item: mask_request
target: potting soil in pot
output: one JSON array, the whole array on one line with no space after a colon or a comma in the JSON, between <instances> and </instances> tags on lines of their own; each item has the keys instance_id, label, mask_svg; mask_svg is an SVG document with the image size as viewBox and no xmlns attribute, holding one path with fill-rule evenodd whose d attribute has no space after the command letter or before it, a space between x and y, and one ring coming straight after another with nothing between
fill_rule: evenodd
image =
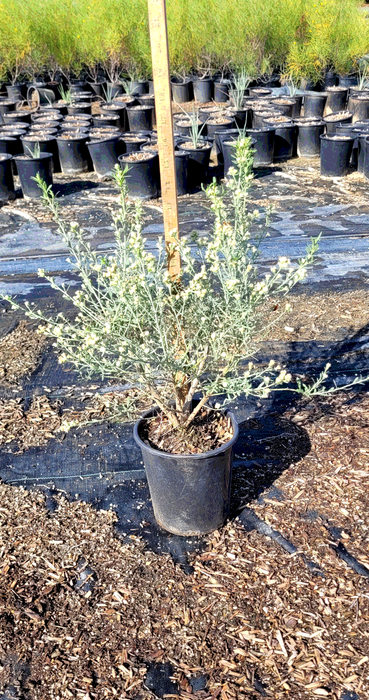
<instances>
[{"instance_id":1,"label":"potting soil in pot","mask_svg":"<svg viewBox=\"0 0 369 700\"><path fill-rule=\"evenodd\" d=\"M328 115L324 117L324 121L331 122L333 122L345 120L353 116L352 115L351 113L347 111L343 111L343 112L336 113Z\"/></svg>"},{"instance_id":2,"label":"potting soil in pot","mask_svg":"<svg viewBox=\"0 0 369 700\"><path fill-rule=\"evenodd\" d=\"M201 150L209 148L209 144L207 143L198 143L196 147L194 145L192 141L188 141L181 143L181 148L194 150L198 150L201 149Z\"/></svg>"},{"instance_id":3,"label":"potting soil in pot","mask_svg":"<svg viewBox=\"0 0 369 700\"><path fill-rule=\"evenodd\" d=\"M135 162L139 161L143 161L151 159L153 154L152 152L149 153L141 151L134 152L124 156L125 161Z\"/></svg>"}]
</instances>

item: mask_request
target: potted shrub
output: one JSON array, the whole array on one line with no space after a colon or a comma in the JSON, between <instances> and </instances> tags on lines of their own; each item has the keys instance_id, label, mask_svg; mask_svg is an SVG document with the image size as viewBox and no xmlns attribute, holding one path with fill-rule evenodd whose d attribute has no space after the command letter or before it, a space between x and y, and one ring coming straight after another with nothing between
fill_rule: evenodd
<instances>
[{"instance_id":1,"label":"potted shrub","mask_svg":"<svg viewBox=\"0 0 369 700\"><path fill-rule=\"evenodd\" d=\"M158 153L153 151L141 151L135 150L130 153L126 153L119 156L118 160L121 168L127 178L127 193L129 197L139 200L147 200L157 198L159 193L159 172Z\"/></svg>"},{"instance_id":2,"label":"potted shrub","mask_svg":"<svg viewBox=\"0 0 369 700\"><path fill-rule=\"evenodd\" d=\"M189 102L192 98L192 82L190 78L185 75L176 74L171 77L172 100L178 103L182 103Z\"/></svg>"},{"instance_id":3,"label":"potted shrub","mask_svg":"<svg viewBox=\"0 0 369 700\"><path fill-rule=\"evenodd\" d=\"M188 188L191 190L199 186L206 181L208 172L212 144L205 140L202 135L206 124L200 122L197 108L193 107L192 113L186 112L181 108L186 115L189 125L189 134L181 140L177 140L177 146L189 155L188 164Z\"/></svg>"},{"instance_id":4,"label":"potted shrub","mask_svg":"<svg viewBox=\"0 0 369 700\"><path fill-rule=\"evenodd\" d=\"M294 266L284 256L261 278L258 263L261 235L253 246L250 242L250 230L258 215L248 210L252 160L247 139L240 139L236 148L236 163L227 187L219 186L214 181L205 192L214 216L212 236L203 238L192 235L167 248L158 238L156 255L146 250L142 229L142 205L128 203L125 173L117 171L116 180L121 189L121 213L114 220L117 248L109 258L92 249L78 225L61 222L57 203L50 189L38 178L44 197L59 224L59 230L67 244L84 285L76 294L47 277L53 288L58 289L78 312L71 321L61 315L48 317L35 307L26 306L27 316L47 323L40 330L53 339L61 352L58 359L91 376L97 373L118 383L123 378L136 387L138 397L153 408L136 423L133 436L142 451L156 519L167 530L183 536L203 534L222 526L228 514L232 453L238 430L236 417L226 409L227 403L241 394L267 397L271 389L280 389L291 381L291 375L272 361L263 366L255 366L252 360L262 338L268 337L269 327L263 310L269 296L284 295L303 277L317 249L317 239L313 240L304 257ZM174 253L182 258L180 279L171 277L167 267ZM280 312L270 311L272 324L284 316L286 309L284 304ZM122 405L121 421L130 414L131 405ZM325 371L313 385L316 391L326 376ZM300 383L296 391L307 390Z\"/></svg>"},{"instance_id":5,"label":"potted shrub","mask_svg":"<svg viewBox=\"0 0 369 700\"><path fill-rule=\"evenodd\" d=\"M42 193L36 182L36 176L43 180L51 193L51 187L53 183L53 157L52 153L44 152L40 152L40 147L37 141L33 148L27 146L25 154L13 156L16 164L22 191L24 198L41 198Z\"/></svg>"}]
</instances>

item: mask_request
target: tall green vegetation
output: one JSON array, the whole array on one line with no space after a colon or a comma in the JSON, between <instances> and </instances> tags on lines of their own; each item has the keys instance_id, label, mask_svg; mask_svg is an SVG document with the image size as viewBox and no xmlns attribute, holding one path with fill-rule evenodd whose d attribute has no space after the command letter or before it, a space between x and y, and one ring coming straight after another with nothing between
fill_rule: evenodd
<instances>
[{"instance_id":1,"label":"tall green vegetation","mask_svg":"<svg viewBox=\"0 0 369 700\"><path fill-rule=\"evenodd\" d=\"M369 21L359 7L359 0L228 0L167 0L171 70L181 76L195 70L200 76L215 72L245 72L249 75L268 75L275 69L281 70L297 83L302 78L319 79L329 67L340 73L358 72L361 57L369 51ZM24 75L31 79L48 72L52 79L59 70L69 79L84 69L92 81L97 81L102 68L113 83L123 76L133 80L150 76L151 62L147 9L147 0L26 0L3 0L0 4L0 79L15 81Z\"/></svg>"}]
</instances>

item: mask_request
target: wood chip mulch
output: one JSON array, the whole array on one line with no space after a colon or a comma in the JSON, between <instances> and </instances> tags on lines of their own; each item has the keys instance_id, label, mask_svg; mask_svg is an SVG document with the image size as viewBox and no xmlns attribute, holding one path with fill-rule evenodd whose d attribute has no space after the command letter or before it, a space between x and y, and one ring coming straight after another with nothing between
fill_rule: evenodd
<instances>
[{"instance_id":1,"label":"wood chip mulch","mask_svg":"<svg viewBox=\"0 0 369 700\"><path fill-rule=\"evenodd\" d=\"M40 361L43 353L47 345L46 337L39 334L33 329L31 329L26 321L22 320L10 333L0 340L0 382L7 384L15 384L23 377L30 375L34 372Z\"/></svg>"},{"instance_id":2,"label":"wood chip mulch","mask_svg":"<svg viewBox=\"0 0 369 700\"><path fill-rule=\"evenodd\" d=\"M289 295L287 301L292 305L292 311L286 314L283 323L271 328L269 339L282 341L297 340L303 341L318 339L322 340L337 339L360 331L365 332L369 321L369 291L364 289L345 292L331 292L308 294L303 293ZM285 300L275 299L270 300L265 309L274 308L277 316L284 307Z\"/></svg>"},{"instance_id":3,"label":"wood chip mulch","mask_svg":"<svg viewBox=\"0 0 369 700\"><path fill-rule=\"evenodd\" d=\"M116 419L122 404L129 408L132 421L146 408L138 398L134 389L121 392L108 392L102 395L91 392L86 392L80 397L80 401L85 401L86 405L83 409L63 408L61 400L51 400L45 395L34 397L28 407L23 398L9 399L0 399L0 445L16 443L16 452L23 452L29 448L44 445L52 438L58 438L59 434L68 430L69 426L78 427L92 422Z\"/></svg>"},{"instance_id":4,"label":"wood chip mulch","mask_svg":"<svg viewBox=\"0 0 369 700\"><path fill-rule=\"evenodd\" d=\"M236 520L206 538L205 552L192 556L193 574L186 573L168 557L145 549L138 535L120 539L114 532L115 513L95 510L92 506L57 497L58 507L53 515L46 510L42 494L0 484L0 690L21 688L15 696L42 700L72 698L91 700L114 697L148 700L157 696L146 684L146 672L151 663L170 663L179 696L185 700L255 700L263 696L275 699L312 700L319 697L341 700L344 690L366 700L369 692L369 598L368 579L356 573L336 555L337 534L351 555L368 567L369 511L368 506L369 396L350 394L311 400L283 417L306 431L311 443L311 452L291 466L273 483L281 497L267 496L248 504L260 517L297 546L298 551L291 556L275 542L253 530L249 532ZM325 576L312 575L300 553L320 564ZM190 683L201 674L208 675L207 689L195 691ZM81 561L86 573L81 586ZM273 459L273 438L268 446Z\"/></svg>"}]
</instances>

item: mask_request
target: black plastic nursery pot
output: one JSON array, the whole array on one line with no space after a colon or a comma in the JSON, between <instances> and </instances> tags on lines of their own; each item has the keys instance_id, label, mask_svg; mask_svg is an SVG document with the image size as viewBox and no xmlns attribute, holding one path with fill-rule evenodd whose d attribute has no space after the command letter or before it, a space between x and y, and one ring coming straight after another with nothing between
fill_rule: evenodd
<instances>
[{"instance_id":1,"label":"black plastic nursery pot","mask_svg":"<svg viewBox=\"0 0 369 700\"><path fill-rule=\"evenodd\" d=\"M274 152L273 162L278 162L292 158L296 153L297 133L297 129L293 122L274 122L271 120L266 120L265 125L273 127L275 129Z\"/></svg>"},{"instance_id":2,"label":"black plastic nursery pot","mask_svg":"<svg viewBox=\"0 0 369 700\"><path fill-rule=\"evenodd\" d=\"M255 168L267 167L273 163L274 153L275 129L276 128L263 126L258 128L247 129L246 135L252 138L253 142L254 155L253 166Z\"/></svg>"},{"instance_id":3,"label":"black plastic nursery pot","mask_svg":"<svg viewBox=\"0 0 369 700\"><path fill-rule=\"evenodd\" d=\"M315 117L322 118L324 111L325 105L327 98L326 93L322 93L310 91L305 93L304 100L304 117L314 118Z\"/></svg>"},{"instance_id":4,"label":"black plastic nursery pot","mask_svg":"<svg viewBox=\"0 0 369 700\"><path fill-rule=\"evenodd\" d=\"M133 96L137 96L142 95L148 93L149 87L149 82L146 80L139 80L137 81L131 81L131 85L130 94Z\"/></svg>"},{"instance_id":5,"label":"black plastic nursery pot","mask_svg":"<svg viewBox=\"0 0 369 700\"><path fill-rule=\"evenodd\" d=\"M104 95L104 89L106 92L106 84L103 80L103 82L92 83L88 83L89 88L95 95L99 97L103 97Z\"/></svg>"},{"instance_id":6,"label":"black plastic nursery pot","mask_svg":"<svg viewBox=\"0 0 369 700\"><path fill-rule=\"evenodd\" d=\"M69 88L72 94L77 94L84 91L88 90L88 83L84 80L72 80L70 85Z\"/></svg>"},{"instance_id":7,"label":"black plastic nursery pot","mask_svg":"<svg viewBox=\"0 0 369 700\"><path fill-rule=\"evenodd\" d=\"M358 139L356 134L354 137L354 141L350 159L350 164L357 170L358 162ZM336 135L346 135L351 136L354 125L349 123L350 124L338 124L336 130ZM364 124L364 128L369 124Z\"/></svg>"},{"instance_id":8,"label":"black plastic nursery pot","mask_svg":"<svg viewBox=\"0 0 369 700\"><path fill-rule=\"evenodd\" d=\"M89 171L89 156L87 146L87 135L76 135L72 133L69 133L58 136L57 140L60 164L63 174L70 175L77 175Z\"/></svg>"},{"instance_id":9,"label":"black plastic nursery pot","mask_svg":"<svg viewBox=\"0 0 369 700\"><path fill-rule=\"evenodd\" d=\"M113 104L103 105L101 108L102 114L107 117L118 117L118 121L116 124L122 131L126 130L128 124L127 119L127 106L123 103L119 103L117 104Z\"/></svg>"},{"instance_id":10,"label":"black plastic nursery pot","mask_svg":"<svg viewBox=\"0 0 369 700\"><path fill-rule=\"evenodd\" d=\"M209 167L212 144L204 140L199 143L199 148L194 148L190 142L184 139L178 141L178 148L189 154L188 167L188 189L191 191L199 186L207 180Z\"/></svg>"},{"instance_id":11,"label":"black plastic nursery pot","mask_svg":"<svg viewBox=\"0 0 369 700\"><path fill-rule=\"evenodd\" d=\"M188 193L188 166L189 154L184 151L180 150L175 150L175 165L176 179L177 195L180 196L184 195Z\"/></svg>"},{"instance_id":12,"label":"black plastic nursery pot","mask_svg":"<svg viewBox=\"0 0 369 700\"><path fill-rule=\"evenodd\" d=\"M302 109L303 99L304 96L302 94L298 95L288 96L287 97L288 100L293 102L294 106L292 112L292 118L294 119L300 117Z\"/></svg>"},{"instance_id":13,"label":"black plastic nursery pot","mask_svg":"<svg viewBox=\"0 0 369 700\"><path fill-rule=\"evenodd\" d=\"M324 133L325 125L323 121L307 121L306 123L297 123L297 155L300 157L312 158L320 155L320 149L321 145L320 136Z\"/></svg>"},{"instance_id":14,"label":"black plastic nursery pot","mask_svg":"<svg viewBox=\"0 0 369 700\"><path fill-rule=\"evenodd\" d=\"M349 88L357 86L357 84L358 80L357 75L340 75L339 78L339 84L340 86Z\"/></svg>"},{"instance_id":15,"label":"black plastic nursery pot","mask_svg":"<svg viewBox=\"0 0 369 700\"><path fill-rule=\"evenodd\" d=\"M0 134L0 154L8 154L12 156L16 155L19 150L19 142L18 138L4 134Z\"/></svg>"},{"instance_id":16,"label":"black plastic nursery pot","mask_svg":"<svg viewBox=\"0 0 369 700\"><path fill-rule=\"evenodd\" d=\"M220 130L220 129L225 130L230 130L234 128L234 120L230 118L226 119L227 118L220 118L213 121L211 118L206 122L206 136L209 141L214 140L216 132Z\"/></svg>"},{"instance_id":17,"label":"black plastic nursery pot","mask_svg":"<svg viewBox=\"0 0 369 700\"><path fill-rule=\"evenodd\" d=\"M328 70L330 71L326 71L324 79L324 89L327 89L331 87L337 86L339 78L337 74L332 71Z\"/></svg>"},{"instance_id":18,"label":"black plastic nursery pot","mask_svg":"<svg viewBox=\"0 0 369 700\"><path fill-rule=\"evenodd\" d=\"M119 132L117 135L108 137L109 138L103 136L98 138L91 137L87 144L88 149L96 174L100 177L111 177L113 173L114 168L118 163L118 157L124 153L124 145L120 140Z\"/></svg>"},{"instance_id":19,"label":"black plastic nursery pot","mask_svg":"<svg viewBox=\"0 0 369 700\"><path fill-rule=\"evenodd\" d=\"M264 87L251 87L250 86L249 91L250 96L255 97L259 99L269 99L272 97L273 93L271 89Z\"/></svg>"},{"instance_id":20,"label":"black plastic nursery pot","mask_svg":"<svg viewBox=\"0 0 369 700\"><path fill-rule=\"evenodd\" d=\"M229 101L229 81L225 80L223 81L214 81L214 102L221 103Z\"/></svg>"},{"instance_id":21,"label":"black plastic nursery pot","mask_svg":"<svg viewBox=\"0 0 369 700\"><path fill-rule=\"evenodd\" d=\"M193 95L193 89L192 82L190 78L186 78L185 80L181 80L172 76L171 80L172 98L174 102L181 103L188 102L192 99Z\"/></svg>"},{"instance_id":22,"label":"black plastic nursery pot","mask_svg":"<svg viewBox=\"0 0 369 700\"><path fill-rule=\"evenodd\" d=\"M12 100L0 100L0 125L5 123L4 120L4 116L6 113L15 111L17 104L17 102Z\"/></svg>"},{"instance_id":23,"label":"black plastic nursery pot","mask_svg":"<svg viewBox=\"0 0 369 700\"><path fill-rule=\"evenodd\" d=\"M27 86L19 83L20 84L8 85L6 86L7 94L9 99L16 100L22 100L26 98L27 90Z\"/></svg>"},{"instance_id":24,"label":"black plastic nursery pot","mask_svg":"<svg viewBox=\"0 0 369 700\"><path fill-rule=\"evenodd\" d=\"M151 94L147 93L147 94L140 95L136 97L136 100L138 104L145 106L155 107L155 98L153 93Z\"/></svg>"},{"instance_id":25,"label":"black plastic nursery pot","mask_svg":"<svg viewBox=\"0 0 369 700\"><path fill-rule=\"evenodd\" d=\"M206 103L211 101L212 97L212 92L213 80L210 78L194 78L192 79L194 97L195 101L201 103Z\"/></svg>"},{"instance_id":26,"label":"black plastic nursery pot","mask_svg":"<svg viewBox=\"0 0 369 700\"><path fill-rule=\"evenodd\" d=\"M110 113L103 113L105 114L94 116L93 119L93 123L94 127L107 127L105 126L116 128L120 128L120 118L118 114Z\"/></svg>"},{"instance_id":27,"label":"black plastic nursery pot","mask_svg":"<svg viewBox=\"0 0 369 700\"><path fill-rule=\"evenodd\" d=\"M140 137L139 135L135 136L129 135L121 137L121 141L124 145L124 149L123 153L129 154L137 151L141 150L142 146L149 143L149 139L145 137Z\"/></svg>"},{"instance_id":28,"label":"black plastic nursery pot","mask_svg":"<svg viewBox=\"0 0 369 700\"><path fill-rule=\"evenodd\" d=\"M227 129L219 128L214 134L214 141L213 143L215 148L215 152L217 156L218 164L224 164L223 151L223 141L230 137L235 138L239 138L239 131L237 128Z\"/></svg>"},{"instance_id":29,"label":"black plastic nursery pot","mask_svg":"<svg viewBox=\"0 0 369 700\"><path fill-rule=\"evenodd\" d=\"M266 109L260 111L252 110L252 128L260 128L264 126L264 120L267 119L271 120L275 117L280 115L279 109L275 108L270 108L266 107Z\"/></svg>"},{"instance_id":30,"label":"black plastic nursery pot","mask_svg":"<svg viewBox=\"0 0 369 700\"><path fill-rule=\"evenodd\" d=\"M245 107L239 110L236 110L232 108L229 110L229 114L234 120L237 126L241 129L248 125L251 121L251 111L249 107Z\"/></svg>"},{"instance_id":31,"label":"black plastic nursery pot","mask_svg":"<svg viewBox=\"0 0 369 700\"><path fill-rule=\"evenodd\" d=\"M22 122L23 125L28 128L31 122L31 114L16 110L11 112L5 113L3 116L3 121L4 125L11 125L15 122Z\"/></svg>"},{"instance_id":32,"label":"black plastic nursery pot","mask_svg":"<svg viewBox=\"0 0 369 700\"><path fill-rule=\"evenodd\" d=\"M195 455L169 454L155 449L146 444L142 438L145 419L157 414L157 410L153 409L137 422L134 428L134 440L141 450L155 516L159 525L171 533L182 536L204 535L217 529L224 524L229 514L229 510L233 449L238 436L238 426L236 418L230 411L226 413L231 422L233 430L233 438L218 449Z\"/></svg>"},{"instance_id":33,"label":"black plastic nursery pot","mask_svg":"<svg viewBox=\"0 0 369 700\"><path fill-rule=\"evenodd\" d=\"M174 121L175 131L182 135L190 137L192 129L191 121L184 116ZM207 133L207 128L204 124L205 120L199 119L198 124L198 128L201 129L201 134L204 138Z\"/></svg>"},{"instance_id":34,"label":"black plastic nursery pot","mask_svg":"<svg viewBox=\"0 0 369 700\"><path fill-rule=\"evenodd\" d=\"M92 107L90 103L80 102L82 103L77 103L68 105L67 107L67 111L69 116L81 115L85 114L87 115L91 115L92 109Z\"/></svg>"},{"instance_id":35,"label":"black plastic nursery pot","mask_svg":"<svg viewBox=\"0 0 369 700\"><path fill-rule=\"evenodd\" d=\"M128 191L128 196L134 199L145 200L153 199L158 197L159 189L160 186L159 181L158 153L142 153L143 160L129 161L129 154L120 155L118 159L121 169L124 170L127 165L129 169L126 176L126 180Z\"/></svg>"},{"instance_id":36,"label":"black plastic nursery pot","mask_svg":"<svg viewBox=\"0 0 369 700\"><path fill-rule=\"evenodd\" d=\"M0 154L0 201L7 201L10 199L14 199L15 195L14 188L13 172L12 161L12 155Z\"/></svg>"},{"instance_id":37,"label":"black plastic nursery pot","mask_svg":"<svg viewBox=\"0 0 369 700\"><path fill-rule=\"evenodd\" d=\"M348 100L348 104L347 108L353 115L352 119L353 123L364 120L369 118L369 93L361 95L353 94L349 96Z\"/></svg>"},{"instance_id":38,"label":"black plastic nursery pot","mask_svg":"<svg viewBox=\"0 0 369 700\"><path fill-rule=\"evenodd\" d=\"M347 88L342 87L338 86L333 89L327 89L327 97L324 110L324 116L328 115L345 110L347 99L348 92Z\"/></svg>"},{"instance_id":39,"label":"black plastic nursery pot","mask_svg":"<svg viewBox=\"0 0 369 700\"><path fill-rule=\"evenodd\" d=\"M106 82L107 89L111 94L112 98L122 95L123 95L123 85L119 83Z\"/></svg>"},{"instance_id":40,"label":"black plastic nursery pot","mask_svg":"<svg viewBox=\"0 0 369 700\"><path fill-rule=\"evenodd\" d=\"M294 117L294 113L296 106L295 102L287 97L285 98L279 97L275 98L271 101L271 105L276 106L281 114L290 118Z\"/></svg>"},{"instance_id":41,"label":"black plastic nursery pot","mask_svg":"<svg viewBox=\"0 0 369 700\"><path fill-rule=\"evenodd\" d=\"M235 149L238 139L234 137L230 137L229 140L225 139L222 144L223 149L224 167L224 178L228 178L228 173L230 168L235 166ZM255 142L252 138L251 142L251 146L253 149Z\"/></svg>"},{"instance_id":42,"label":"black plastic nursery pot","mask_svg":"<svg viewBox=\"0 0 369 700\"><path fill-rule=\"evenodd\" d=\"M334 113L327 116L323 118L326 128L326 133L330 135L335 134L338 124L348 124L352 122L352 114L348 112L342 112L340 113Z\"/></svg>"},{"instance_id":43,"label":"black plastic nursery pot","mask_svg":"<svg viewBox=\"0 0 369 700\"><path fill-rule=\"evenodd\" d=\"M353 136L345 135L338 135L336 134L332 136L321 135L321 175L329 177L343 177L348 174L350 161L354 140Z\"/></svg>"},{"instance_id":44,"label":"black plastic nursery pot","mask_svg":"<svg viewBox=\"0 0 369 700\"><path fill-rule=\"evenodd\" d=\"M356 159L356 165L358 172L364 173L365 152L366 154L365 141L366 137L369 136L369 125L364 128L360 127L351 129L351 135L355 138L353 149L357 150Z\"/></svg>"},{"instance_id":45,"label":"black plastic nursery pot","mask_svg":"<svg viewBox=\"0 0 369 700\"><path fill-rule=\"evenodd\" d=\"M53 172L57 173L61 171L58 149L57 141L56 140L55 135L43 135L39 137L37 135L31 136L27 135L21 138L24 153L29 155L29 149L33 149L37 143L40 149L40 153L51 153L53 157Z\"/></svg>"},{"instance_id":46,"label":"black plastic nursery pot","mask_svg":"<svg viewBox=\"0 0 369 700\"><path fill-rule=\"evenodd\" d=\"M53 180L52 171L53 167L52 162L53 154L44 152L46 153L41 153L39 157L35 158L24 155L18 155L14 157L15 164L16 163L22 191L24 198L39 199L42 197L42 193L34 179L38 173L47 186L53 185Z\"/></svg>"},{"instance_id":47,"label":"black plastic nursery pot","mask_svg":"<svg viewBox=\"0 0 369 700\"><path fill-rule=\"evenodd\" d=\"M369 179L369 135L365 137L364 144L364 163L363 172L366 179Z\"/></svg>"},{"instance_id":48,"label":"black plastic nursery pot","mask_svg":"<svg viewBox=\"0 0 369 700\"><path fill-rule=\"evenodd\" d=\"M144 130L152 130L153 124L153 108L149 106L136 105L136 106L126 108L128 120L129 130L131 132L138 132Z\"/></svg>"},{"instance_id":49,"label":"black plastic nursery pot","mask_svg":"<svg viewBox=\"0 0 369 700\"><path fill-rule=\"evenodd\" d=\"M94 93L90 91L85 91L75 94L73 97L73 103L78 104L82 102L91 103L93 103L92 102L94 98Z\"/></svg>"}]
</instances>

